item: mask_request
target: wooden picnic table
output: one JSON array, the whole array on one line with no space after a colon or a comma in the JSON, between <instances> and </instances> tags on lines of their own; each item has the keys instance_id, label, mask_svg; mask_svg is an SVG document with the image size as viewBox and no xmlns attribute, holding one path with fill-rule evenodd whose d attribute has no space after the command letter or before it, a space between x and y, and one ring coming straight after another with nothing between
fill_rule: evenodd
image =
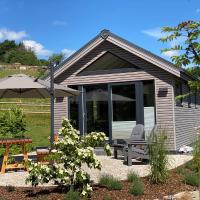
<instances>
[{"instance_id":1,"label":"wooden picnic table","mask_svg":"<svg viewBox=\"0 0 200 200\"><path fill-rule=\"evenodd\" d=\"M26 149L26 144L32 143L32 139L28 138L15 138L9 139L9 138L7 139L0 139L0 145L4 145L5 147L5 151L3 157L2 165L1 170L1 174L4 174L7 168L8 169L19 169L21 168L26 169L26 168L23 163L17 164L8 164L7 162L8 160L9 150L12 144L13 145L19 145L21 146L24 159L24 161L27 161L28 159L28 155Z\"/></svg>"}]
</instances>

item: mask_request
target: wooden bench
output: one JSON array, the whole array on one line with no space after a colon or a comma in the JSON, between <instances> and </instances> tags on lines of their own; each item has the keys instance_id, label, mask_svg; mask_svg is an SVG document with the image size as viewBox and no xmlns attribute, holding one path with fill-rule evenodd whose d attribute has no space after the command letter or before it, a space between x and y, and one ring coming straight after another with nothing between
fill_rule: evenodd
<instances>
[{"instance_id":1,"label":"wooden bench","mask_svg":"<svg viewBox=\"0 0 200 200\"><path fill-rule=\"evenodd\" d=\"M36 150L37 158L37 162L43 164L47 164L50 163L46 160L44 159L49 155L50 151L50 148L48 147L38 147ZM60 135L56 134L54 136L54 141L58 141L59 140L59 136Z\"/></svg>"},{"instance_id":2,"label":"wooden bench","mask_svg":"<svg viewBox=\"0 0 200 200\"><path fill-rule=\"evenodd\" d=\"M0 139L0 145L4 145L5 147L5 151L3 157L2 165L1 170L1 174L4 174L7 168L8 169L22 169L20 168L26 169L25 165L23 163L9 164L8 163L9 150L12 144L13 145L19 145L21 146L24 159L24 161L27 161L28 159L28 155L26 149L26 144L32 143L32 139L28 138L18 138L16 139Z\"/></svg>"}]
</instances>

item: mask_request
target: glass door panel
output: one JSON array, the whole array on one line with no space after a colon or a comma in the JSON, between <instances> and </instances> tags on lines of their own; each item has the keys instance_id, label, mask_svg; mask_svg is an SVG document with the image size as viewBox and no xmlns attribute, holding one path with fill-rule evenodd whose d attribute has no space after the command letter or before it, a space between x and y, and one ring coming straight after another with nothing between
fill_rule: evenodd
<instances>
[{"instance_id":1,"label":"glass door panel","mask_svg":"<svg viewBox=\"0 0 200 200\"><path fill-rule=\"evenodd\" d=\"M145 138L148 138L149 134L153 128L155 124L155 106L154 104L155 100L154 95L155 97L154 86L154 82L152 81L144 81L143 84L143 88L144 88L143 92L144 104L144 116L145 134Z\"/></svg>"},{"instance_id":2,"label":"glass door panel","mask_svg":"<svg viewBox=\"0 0 200 200\"><path fill-rule=\"evenodd\" d=\"M124 84L122 85L112 85L111 93L112 105L112 139L122 139L129 138L131 134L133 128L136 124L136 101L135 88L135 84Z\"/></svg>"},{"instance_id":3,"label":"glass door panel","mask_svg":"<svg viewBox=\"0 0 200 200\"><path fill-rule=\"evenodd\" d=\"M92 86L87 86L85 87L86 93L86 105L87 125L87 133L89 133L93 131L102 132L106 133L107 136L109 136L109 131L108 112L108 90L107 85L90 85Z\"/></svg>"}]
</instances>

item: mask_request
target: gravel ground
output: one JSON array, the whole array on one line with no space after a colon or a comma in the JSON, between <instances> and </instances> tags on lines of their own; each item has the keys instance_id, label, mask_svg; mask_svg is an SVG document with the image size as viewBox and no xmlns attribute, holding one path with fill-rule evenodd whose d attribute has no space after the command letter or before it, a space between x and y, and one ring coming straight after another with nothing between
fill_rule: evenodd
<instances>
[{"instance_id":1,"label":"gravel ground","mask_svg":"<svg viewBox=\"0 0 200 200\"><path fill-rule=\"evenodd\" d=\"M133 164L132 166L128 166L124 164L123 163L123 158L115 159L111 157L103 156L98 156L102 163L102 169L101 171L97 170L93 170L89 169L85 166L83 167L90 175L92 180L96 183L97 183L99 178L101 174L109 174L113 175L119 179L123 180L126 179L128 171L133 171L137 173L141 177L147 176L149 173L149 165L145 164L145 165L137 161L133 160ZM25 180L28 174L27 172L22 171L19 171L15 172L8 172L4 174L0 174L0 186L12 185L13 186L22 187L31 186L25 184ZM175 168L179 166L192 159L192 155L169 155L169 169Z\"/></svg>"},{"instance_id":2,"label":"gravel ground","mask_svg":"<svg viewBox=\"0 0 200 200\"><path fill-rule=\"evenodd\" d=\"M133 160L133 164L132 166L128 166L124 164L123 163L123 157L120 159L114 159L109 157L103 156L99 156L99 158L101 161L103 166L101 171L92 169L89 169L86 167L83 168L90 174L92 181L93 179L96 184L98 182L99 178L102 174L110 174L117 178L121 180L126 180L127 178L127 174L131 171L133 171L137 173L140 177L144 177L148 175L149 175L150 169L149 165L145 164L142 163L135 160ZM183 164L192 159L192 156L190 155L169 155L169 164L168 168L171 169L175 168Z\"/></svg>"}]
</instances>

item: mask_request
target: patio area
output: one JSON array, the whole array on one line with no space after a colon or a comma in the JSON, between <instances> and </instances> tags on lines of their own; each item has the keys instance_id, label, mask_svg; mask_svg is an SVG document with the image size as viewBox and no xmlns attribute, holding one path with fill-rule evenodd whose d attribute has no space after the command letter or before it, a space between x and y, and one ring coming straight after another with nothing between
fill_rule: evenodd
<instances>
[{"instance_id":1,"label":"patio area","mask_svg":"<svg viewBox=\"0 0 200 200\"><path fill-rule=\"evenodd\" d=\"M102 165L102 169L101 171L92 169L92 170L87 168L89 167L85 166L84 165L84 169L90 174L92 180L96 183L98 182L100 175L105 174L110 174L117 178L121 180L123 180L127 179L127 175L129 171L133 171L135 172L141 177L147 176L149 173L149 166L150 165L141 163L135 160L133 160L133 164L132 166L128 166L124 164L123 163L123 157L119 157L119 159L114 159L112 156L110 157L105 156L101 155L102 156L97 156L100 161L101 161ZM29 173L25 171L21 171L13 172L15 171L11 171L4 174L0 174L0 186L13 185L11 186L22 187L27 187L31 185L25 185L25 180L28 174ZM178 155L170 155L168 156L169 160L169 164L168 168L171 169L175 168L181 165L182 165L192 159L192 155L184 154L180 155L176 154ZM37 154L33 153L32 152L31 156L33 159L36 155ZM48 185L43 185L46 186Z\"/></svg>"}]
</instances>

